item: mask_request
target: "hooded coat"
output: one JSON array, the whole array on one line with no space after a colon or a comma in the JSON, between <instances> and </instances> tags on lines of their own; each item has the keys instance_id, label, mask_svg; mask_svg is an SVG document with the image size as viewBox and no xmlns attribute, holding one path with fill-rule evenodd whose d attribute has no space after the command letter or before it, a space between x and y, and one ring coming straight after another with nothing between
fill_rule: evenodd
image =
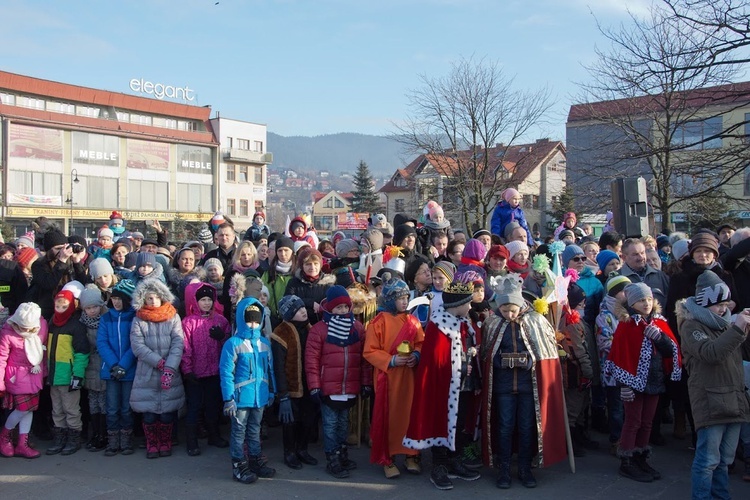
<instances>
[{"instance_id":1,"label":"hooded coat","mask_svg":"<svg viewBox=\"0 0 750 500\"><path fill-rule=\"evenodd\" d=\"M226 341L222 349L219 366L222 396L224 401L234 400L237 408L262 408L272 401L276 392L273 362L270 341L262 335L260 326L251 329L244 320L245 310L253 304L263 310L262 304L256 299L252 297L246 297L238 303L236 315L236 333Z\"/></svg>"},{"instance_id":2,"label":"hooded coat","mask_svg":"<svg viewBox=\"0 0 750 500\"><path fill-rule=\"evenodd\" d=\"M138 361L130 399L131 407L135 412L162 414L179 410L185 402L184 388L179 369L184 347L183 331L179 316L175 313L171 318L159 322L147 321L138 317L133 320L130 336L132 350ZM148 293L156 293L164 304L170 303L175 299L164 283L154 279L146 279L137 286L133 296L133 307L137 312L144 306L145 298ZM162 372L156 367L163 358L165 362L165 368L170 368L175 374L169 389L165 390L161 388L161 378Z\"/></svg>"},{"instance_id":3,"label":"hooded coat","mask_svg":"<svg viewBox=\"0 0 750 500\"><path fill-rule=\"evenodd\" d=\"M0 391L15 395L28 394L37 394L43 387L43 380L46 375L45 365L47 360L43 358L41 364L42 370L36 374L32 372L33 365L29 360L24 347L24 337L15 330L10 323L6 323L0 331ZM41 318L39 331L27 335L38 335L42 346L46 345L48 334L47 321Z\"/></svg>"},{"instance_id":4,"label":"hooded coat","mask_svg":"<svg viewBox=\"0 0 750 500\"><path fill-rule=\"evenodd\" d=\"M511 222L517 222L522 228L526 230L527 236L527 243L530 247L534 248L534 241L523 210L520 204L514 208L505 200L501 200L495 207L491 220L491 233L502 237L506 226Z\"/></svg>"},{"instance_id":5,"label":"hooded coat","mask_svg":"<svg viewBox=\"0 0 750 500\"><path fill-rule=\"evenodd\" d=\"M224 340L229 337L230 329L229 323L223 315L216 311L217 299L215 289L205 283L192 283L185 288L185 307L187 316L182 321L182 325L184 337L184 349L181 364L181 369L184 374L193 373L199 378L219 375L219 360ZM209 286L212 292L213 308L207 316L202 315L196 299L196 292L203 286ZM216 340L209 335L212 327L220 327L226 336L221 340Z\"/></svg>"},{"instance_id":6,"label":"hooded coat","mask_svg":"<svg viewBox=\"0 0 750 500\"><path fill-rule=\"evenodd\" d=\"M100 319L97 335L97 347L102 360L100 371L100 378L104 380L111 380L110 372L113 366L118 365L126 371L126 375L119 380L124 381L133 381L135 376L136 359L130 344L130 333L133 321L135 317L135 311L130 307L119 312L113 308L108 310Z\"/></svg>"}]
</instances>

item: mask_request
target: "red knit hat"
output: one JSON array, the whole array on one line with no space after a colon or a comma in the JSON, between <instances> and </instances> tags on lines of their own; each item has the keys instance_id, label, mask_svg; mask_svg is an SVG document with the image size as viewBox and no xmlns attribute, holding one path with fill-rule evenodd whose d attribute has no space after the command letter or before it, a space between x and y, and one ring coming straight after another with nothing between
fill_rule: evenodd
<instances>
[{"instance_id":1,"label":"red knit hat","mask_svg":"<svg viewBox=\"0 0 750 500\"><path fill-rule=\"evenodd\" d=\"M22 269L28 269L34 259L38 257L38 255L35 249L30 247L26 247L19 250L16 254L16 261Z\"/></svg>"},{"instance_id":2,"label":"red knit hat","mask_svg":"<svg viewBox=\"0 0 750 500\"><path fill-rule=\"evenodd\" d=\"M487 259L494 258L503 258L507 260L510 259L510 252L505 246L501 245L492 245L488 253Z\"/></svg>"},{"instance_id":3,"label":"red knit hat","mask_svg":"<svg viewBox=\"0 0 750 500\"><path fill-rule=\"evenodd\" d=\"M64 298L65 299L75 308L75 297L72 291L68 290L62 290L56 294L54 298L56 300L60 298Z\"/></svg>"}]
</instances>

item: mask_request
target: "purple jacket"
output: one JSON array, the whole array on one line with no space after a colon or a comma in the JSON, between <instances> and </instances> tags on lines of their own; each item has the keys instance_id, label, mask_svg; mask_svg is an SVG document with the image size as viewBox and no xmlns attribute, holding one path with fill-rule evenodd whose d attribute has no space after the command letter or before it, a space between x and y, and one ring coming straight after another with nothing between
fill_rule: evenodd
<instances>
[{"instance_id":1,"label":"purple jacket","mask_svg":"<svg viewBox=\"0 0 750 500\"><path fill-rule=\"evenodd\" d=\"M37 394L43 388L43 381L47 371L46 353L40 364L42 370L36 374L31 373L32 365L27 358L24 348L24 339L13 328L10 323L6 323L0 332L0 391L5 391L12 395ZM41 326L38 333L42 346L46 346L48 334L47 322L42 318L40 322Z\"/></svg>"}]
</instances>

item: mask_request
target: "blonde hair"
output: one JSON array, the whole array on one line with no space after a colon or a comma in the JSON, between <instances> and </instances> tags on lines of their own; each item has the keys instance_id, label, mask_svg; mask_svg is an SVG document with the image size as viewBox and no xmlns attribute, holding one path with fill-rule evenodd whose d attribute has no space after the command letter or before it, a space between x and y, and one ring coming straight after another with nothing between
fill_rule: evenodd
<instances>
[{"instance_id":1,"label":"blonde hair","mask_svg":"<svg viewBox=\"0 0 750 500\"><path fill-rule=\"evenodd\" d=\"M649 235L644 235L641 239L646 249L657 249L657 244L656 240L653 236Z\"/></svg>"},{"instance_id":2,"label":"blonde hair","mask_svg":"<svg viewBox=\"0 0 750 500\"><path fill-rule=\"evenodd\" d=\"M246 248L250 248L252 256L252 262L257 264L258 260L258 254L257 250L255 246L251 241L247 240L243 240L234 251L232 261L231 263L232 267L239 262L242 251Z\"/></svg>"}]
</instances>

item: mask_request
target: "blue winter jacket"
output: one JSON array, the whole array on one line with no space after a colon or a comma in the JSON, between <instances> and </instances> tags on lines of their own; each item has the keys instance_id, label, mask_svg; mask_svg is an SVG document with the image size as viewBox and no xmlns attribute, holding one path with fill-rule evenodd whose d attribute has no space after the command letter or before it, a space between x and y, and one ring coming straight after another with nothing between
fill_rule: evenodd
<instances>
[{"instance_id":1,"label":"blue winter jacket","mask_svg":"<svg viewBox=\"0 0 750 500\"><path fill-rule=\"evenodd\" d=\"M525 229L527 234L527 243L530 247L534 247L534 241L523 211L520 205L513 209L506 200L499 202L493 212L491 223L491 233L504 238L504 232L505 228L509 223L514 221L518 223L521 227Z\"/></svg>"},{"instance_id":2,"label":"blue winter jacket","mask_svg":"<svg viewBox=\"0 0 750 500\"><path fill-rule=\"evenodd\" d=\"M136 360L130 345L130 332L135 313L132 308L118 312L114 309L110 309L100 319L97 334L97 347L102 360L102 365L100 371L100 378L104 380L111 380L110 371L113 366L118 365L126 370L126 374L120 381L133 381L135 376Z\"/></svg>"},{"instance_id":3,"label":"blue winter jacket","mask_svg":"<svg viewBox=\"0 0 750 500\"><path fill-rule=\"evenodd\" d=\"M222 395L224 401L234 400L238 408L262 408L272 401L275 393L275 382L270 341L262 335L261 328L250 329L244 321L244 313L249 305L255 304L263 311L263 307L254 297L248 297L241 300L238 305L236 315L236 333L226 341L222 349L219 366Z\"/></svg>"}]
</instances>

